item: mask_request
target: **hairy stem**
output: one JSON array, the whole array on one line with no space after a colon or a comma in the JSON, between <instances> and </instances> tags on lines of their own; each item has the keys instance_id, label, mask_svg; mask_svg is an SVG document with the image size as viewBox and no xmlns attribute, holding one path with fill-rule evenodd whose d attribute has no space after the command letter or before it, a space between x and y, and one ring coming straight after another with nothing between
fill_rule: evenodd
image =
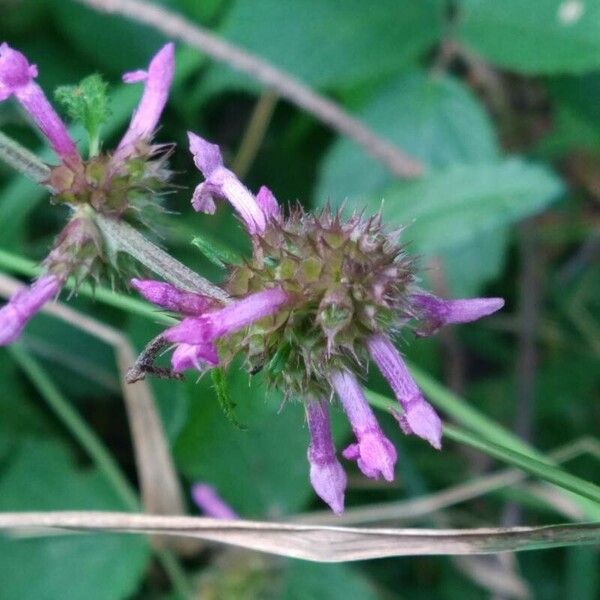
<instances>
[{"instance_id":1,"label":"hairy stem","mask_svg":"<svg viewBox=\"0 0 600 600\"><path fill-rule=\"evenodd\" d=\"M45 164L34 154L0 131L0 158L13 168L22 173L30 179L37 183L42 184L47 181L50 175L50 168Z\"/></svg>"}]
</instances>

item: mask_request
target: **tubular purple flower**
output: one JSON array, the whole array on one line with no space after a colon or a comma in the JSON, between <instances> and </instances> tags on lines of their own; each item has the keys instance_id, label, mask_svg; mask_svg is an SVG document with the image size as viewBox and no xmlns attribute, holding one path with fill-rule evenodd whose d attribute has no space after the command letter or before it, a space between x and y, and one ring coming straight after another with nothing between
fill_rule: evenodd
<instances>
[{"instance_id":1,"label":"tubular purple flower","mask_svg":"<svg viewBox=\"0 0 600 600\"><path fill-rule=\"evenodd\" d=\"M422 313L422 318L425 322L425 327L417 332L421 335L430 335L436 332L440 327L451 324L471 322L490 315L501 309L505 303L502 298L482 298L447 300L428 294L412 294L411 300L416 308Z\"/></svg>"},{"instance_id":2,"label":"tubular purple flower","mask_svg":"<svg viewBox=\"0 0 600 600\"><path fill-rule=\"evenodd\" d=\"M151 280L130 279L130 285L148 301L167 310L187 315L199 315L214 306L214 301L206 296L191 292L184 291L177 288L168 283Z\"/></svg>"},{"instance_id":3,"label":"tubular purple flower","mask_svg":"<svg viewBox=\"0 0 600 600\"><path fill-rule=\"evenodd\" d=\"M307 419L310 435L310 443L307 454L310 465L310 481L317 495L330 506L334 513L341 514L344 509L344 496L347 482L347 478L344 469L337 459L331 432L328 409L324 401L312 398L308 400L306 409Z\"/></svg>"},{"instance_id":4,"label":"tubular purple flower","mask_svg":"<svg viewBox=\"0 0 600 600\"><path fill-rule=\"evenodd\" d=\"M420 390L408 370L400 354L388 337L382 334L370 336L366 343L371 356L386 379L403 408L404 412L398 419L403 431L408 434L414 434L426 440L436 449L441 449L442 426L441 420L431 405L424 399Z\"/></svg>"},{"instance_id":5,"label":"tubular purple flower","mask_svg":"<svg viewBox=\"0 0 600 600\"><path fill-rule=\"evenodd\" d=\"M174 57L174 47L173 43L168 43L153 57L146 72L140 70L128 73L123 76L123 81L127 83L145 82L144 92L137 108L134 113L129 126L116 151L114 159L119 162L135 151L136 144L140 141L150 139L154 133L167 100L175 68Z\"/></svg>"},{"instance_id":6,"label":"tubular purple flower","mask_svg":"<svg viewBox=\"0 0 600 600\"><path fill-rule=\"evenodd\" d=\"M13 95L31 117L36 125L48 140L55 152L65 164L72 166L79 164L81 159L74 142L69 135L66 126L48 101L42 90L33 80L37 75L37 67L29 63L23 54L13 49L4 42L0 46L0 102Z\"/></svg>"},{"instance_id":7,"label":"tubular purple flower","mask_svg":"<svg viewBox=\"0 0 600 600\"><path fill-rule=\"evenodd\" d=\"M62 280L54 275L44 275L37 280L29 287L17 292L4 307L0 308L0 346L9 344L16 340L29 320L41 309L43 305L55 296L62 286Z\"/></svg>"},{"instance_id":8,"label":"tubular purple flower","mask_svg":"<svg viewBox=\"0 0 600 600\"><path fill-rule=\"evenodd\" d=\"M185 319L179 324L166 330L163 336L170 342L190 344L204 344L240 330L258 320L276 313L289 299L288 295L280 288L272 288L251 294L223 308L199 317L190 317Z\"/></svg>"},{"instance_id":9,"label":"tubular purple flower","mask_svg":"<svg viewBox=\"0 0 600 600\"><path fill-rule=\"evenodd\" d=\"M202 512L211 518L220 519L228 519L233 520L239 518L238 514L221 498L214 487L204 483L195 483L191 489L191 494L195 503Z\"/></svg>"},{"instance_id":10,"label":"tubular purple flower","mask_svg":"<svg viewBox=\"0 0 600 600\"><path fill-rule=\"evenodd\" d=\"M378 479L381 475L388 481L392 481L394 477L394 469L397 458L397 454L393 445L384 435L362 391L360 384L354 375L346 371L337 371L332 375L331 382L341 402L358 442L349 446L343 451L343 456L350 460L357 460L358 467L367 477Z\"/></svg>"},{"instance_id":11,"label":"tubular purple flower","mask_svg":"<svg viewBox=\"0 0 600 600\"><path fill-rule=\"evenodd\" d=\"M261 186L256 196L256 201L264 214L267 220L272 219L279 219L281 216L281 209L272 191L267 186Z\"/></svg>"},{"instance_id":12,"label":"tubular purple flower","mask_svg":"<svg viewBox=\"0 0 600 600\"><path fill-rule=\"evenodd\" d=\"M248 231L251 235L264 232L266 225L266 217L261 207L250 191L241 183L235 174L224 166L221 153L218 146L207 141L192 132L188 132L190 150L194 157L194 162L205 178L205 181L198 185L193 193L192 204L196 211L213 214L215 210L214 197L227 199L238 213L244 222Z\"/></svg>"},{"instance_id":13,"label":"tubular purple flower","mask_svg":"<svg viewBox=\"0 0 600 600\"><path fill-rule=\"evenodd\" d=\"M178 344L172 355L171 362L172 368L175 373L180 373L189 369L195 369L203 373L207 368L219 365L219 359L216 347L210 342L205 344Z\"/></svg>"}]
</instances>

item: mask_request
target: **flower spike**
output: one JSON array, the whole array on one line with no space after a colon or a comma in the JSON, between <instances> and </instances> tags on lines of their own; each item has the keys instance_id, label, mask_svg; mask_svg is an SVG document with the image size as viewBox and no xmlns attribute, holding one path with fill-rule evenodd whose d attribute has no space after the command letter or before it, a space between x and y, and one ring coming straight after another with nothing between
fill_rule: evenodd
<instances>
[{"instance_id":1,"label":"flower spike","mask_svg":"<svg viewBox=\"0 0 600 600\"><path fill-rule=\"evenodd\" d=\"M214 214L215 208L214 197L227 199L242 218L249 233L253 235L264 232L266 225L266 218L262 208L252 194L239 180L235 174L224 166L219 146L210 143L192 132L188 132L190 150L194 157L194 162L205 178L205 181L199 184L193 193L192 204L196 211Z\"/></svg>"},{"instance_id":2,"label":"flower spike","mask_svg":"<svg viewBox=\"0 0 600 600\"><path fill-rule=\"evenodd\" d=\"M394 469L397 458L397 454L393 445L384 435L363 393L359 383L355 376L348 372L337 371L332 376L332 384L342 404L358 442L353 444L344 449L343 456L350 460L357 460L358 467L369 478L378 479L381 475L388 481L392 481L394 477Z\"/></svg>"},{"instance_id":3,"label":"flower spike","mask_svg":"<svg viewBox=\"0 0 600 600\"><path fill-rule=\"evenodd\" d=\"M419 335L430 335L435 332L441 327L446 325L471 322L490 315L501 309L505 303L502 298L482 298L447 300L428 294L421 293L412 295L411 299L417 309L421 312L425 325L418 330Z\"/></svg>"},{"instance_id":4,"label":"flower spike","mask_svg":"<svg viewBox=\"0 0 600 600\"><path fill-rule=\"evenodd\" d=\"M23 54L13 49L7 43L1 43L0 48L0 102L13 95L31 117L36 125L47 139L55 152L66 165L75 166L82 161L74 143L69 134L65 125L47 99L44 93L34 80L37 76L37 67L29 63Z\"/></svg>"},{"instance_id":5,"label":"flower spike","mask_svg":"<svg viewBox=\"0 0 600 600\"><path fill-rule=\"evenodd\" d=\"M143 94L139 104L133 115L128 129L118 146L115 156L117 162L126 158L135 151L136 145L141 141L146 141L151 138L157 126L167 100L175 68L174 59L174 47L173 43L168 43L154 56L149 65L147 72L140 70L128 73L123 76L123 81L127 83L134 83L143 81L145 85Z\"/></svg>"},{"instance_id":6,"label":"flower spike","mask_svg":"<svg viewBox=\"0 0 600 600\"><path fill-rule=\"evenodd\" d=\"M54 275L43 275L28 288L18 291L7 304L0 309L0 346L9 344L16 340L29 320L50 300L59 292L63 282L60 278Z\"/></svg>"},{"instance_id":7,"label":"flower spike","mask_svg":"<svg viewBox=\"0 0 600 600\"><path fill-rule=\"evenodd\" d=\"M442 426L441 420L433 408L423 397L421 392L409 372L400 354L388 337L382 334L377 334L367 339L367 346L371 356L390 385L396 397L404 409L404 413L398 420L405 434L414 434L426 440L435 448L439 450L441 446Z\"/></svg>"},{"instance_id":8,"label":"flower spike","mask_svg":"<svg viewBox=\"0 0 600 600\"><path fill-rule=\"evenodd\" d=\"M189 369L195 369L202 372L219 364L219 359L216 347L212 343L198 344L183 344L178 344L172 355L171 362L172 368L175 373L180 373Z\"/></svg>"},{"instance_id":9,"label":"flower spike","mask_svg":"<svg viewBox=\"0 0 600 600\"><path fill-rule=\"evenodd\" d=\"M310 443L307 454L310 465L310 481L317 495L330 506L334 513L341 514L344 508L344 495L347 482L347 478L344 469L337 459L332 437L327 406L324 401L310 398L307 403L306 411L310 437Z\"/></svg>"}]
</instances>

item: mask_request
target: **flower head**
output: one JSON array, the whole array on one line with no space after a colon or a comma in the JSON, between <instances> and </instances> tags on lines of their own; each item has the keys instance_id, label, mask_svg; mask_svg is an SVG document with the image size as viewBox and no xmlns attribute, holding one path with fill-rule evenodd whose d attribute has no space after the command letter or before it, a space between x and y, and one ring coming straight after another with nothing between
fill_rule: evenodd
<instances>
[{"instance_id":1,"label":"flower head","mask_svg":"<svg viewBox=\"0 0 600 600\"><path fill-rule=\"evenodd\" d=\"M188 135L195 163L206 179L195 190L192 201L197 211L214 212L214 197L226 198L241 217L252 239L252 258L230 265L225 289L231 301L192 311L179 309L184 320L164 332L163 337L176 345L172 366L179 371L186 366L203 370L211 366L204 353L210 350L219 367L227 367L236 355L241 354L251 375L262 370L269 384L283 391L287 397L304 397L310 438L308 455L312 488L336 512L342 511L346 477L334 451L325 399L337 395L356 438L342 453L345 459L353 460L367 477L393 480L397 453L390 440L385 436L365 398L359 380L371 357L388 381L399 402L401 429L408 434L414 434L441 448L442 422L415 383L390 337L408 327L419 334L431 333L443 325L474 320L498 310L503 303L501 299L442 300L418 288L415 262L398 242L397 234L386 231L379 215L368 218L355 214L346 219L328 209L314 215L295 207L285 217L273 194L263 186L256 197L224 165L219 147L193 134ZM168 301L146 281L142 293L160 306L176 307L178 295L169 290Z\"/></svg>"},{"instance_id":2,"label":"flower head","mask_svg":"<svg viewBox=\"0 0 600 600\"><path fill-rule=\"evenodd\" d=\"M114 154L95 152L100 145L93 139L106 112L105 85L98 76L89 77L77 87L61 89L57 96L64 99L71 114L82 121L90 133L90 156L85 161L80 155L63 122L35 81L37 70L22 53L3 43L0 47L0 102L14 96L50 143L61 163L51 168L47 185L52 191L54 202L67 205L72 211L71 218L58 237L43 265L46 273L28 291L14 298L0 312L1 343L8 343L16 339L27 321L43 303L57 294L67 278L72 274L78 283L91 274L95 279L111 269L117 269L114 253L108 247L94 217L96 213L116 220L126 215L147 217L149 207L156 205L156 196L167 184L170 173L165 166L166 154L164 146L152 144L152 137L167 99L174 69L174 47L168 43L151 60L148 70L126 74L125 81L145 81L144 93L127 131ZM164 289L164 284L146 286L139 281L140 288L162 307L179 312L192 314L211 305L206 299L193 294ZM190 361L181 364L197 364L190 356Z\"/></svg>"}]
</instances>

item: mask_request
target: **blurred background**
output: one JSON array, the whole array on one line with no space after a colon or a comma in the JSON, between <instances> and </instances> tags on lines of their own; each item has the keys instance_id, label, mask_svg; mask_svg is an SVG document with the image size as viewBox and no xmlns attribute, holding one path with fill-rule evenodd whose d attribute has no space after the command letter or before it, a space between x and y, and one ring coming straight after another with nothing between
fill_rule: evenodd
<instances>
[{"instance_id":1,"label":"blurred background","mask_svg":"<svg viewBox=\"0 0 600 600\"><path fill-rule=\"evenodd\" d=\"M221 145L228 161L252 190L267 184L282 203L299 201L308 208L343 204L373 212L382 205L389 226L403 225L410 252L420 256L424 287L447 296L487 295L507 298L507 307L497 316L420 341L407 335L401 348L411 361L483 413L546 454L560 448L575 449L567 468L582 478L598 481L598 462L584 442L598 433L600 329L600 1L596 0L376 0L170 0L158 2L300 79L304 84L331 99L425 167L422 177L399 179L361 147L259 82L180 43L173 91L156 140L178 144L171 160L178 188L163 201L171 213L160 221L161 244L187 265L216 281L224 274L189 243L195 234L245 253L239 225L225 207L209 218L192 212L188 199L200 178L187 151L185 133L189 128ZM0 510L123 509L123 503L51 403L57 396L76 409L135 486L137 473L113 345L63 320L41 314L28 326L18 352L0 348ZM181 560L199 598L371 599L598 598L600 587L598 556L591 548L574 547L501 558L454 559L447 557L388 559L354 564L322 565L213 548L189 553ZM281 399L233 371L229 381L241 431L223 413L208 379L150 382L190 514L198 514L188 497L191 483L206 480L244 518L279 519L322 508L308 483L307 433L299 403L280 408ZM112 114L104 129L104 148L115 147L141 92L120 82L122 72L141 68L167 39L156 30L115 15L106 16L71 0L0 0L0 39L23 51L39 68L39 82L47 92L97 71L111 84ZM144 538L100 535L10 540L0 536L0 599L62 599L177 598ZM403 437L392 417L381 414L381 424L400 452L395 483L368 482L349 466L348 507L406 501L481 478L503 465L450 441L439 454L417 439ZM389 526L469 527L524 524L539 525L582 519L579 507L549 488L536 483L506 486L430 513L376 521ZM0 163L0 247L14 258L1 258L0 272L15 271L14 255L40 261L65 220L65 209L49 205L46 193ZM161 329L157 321L78 296L70 306L123 333L138 351ZM0 129L49 161L51 157L14 102L0 103ZM350 437L342 418L335 421L338 446ZM367 386L390 394L375 372Z\"/></svg>"}]
</instances>

